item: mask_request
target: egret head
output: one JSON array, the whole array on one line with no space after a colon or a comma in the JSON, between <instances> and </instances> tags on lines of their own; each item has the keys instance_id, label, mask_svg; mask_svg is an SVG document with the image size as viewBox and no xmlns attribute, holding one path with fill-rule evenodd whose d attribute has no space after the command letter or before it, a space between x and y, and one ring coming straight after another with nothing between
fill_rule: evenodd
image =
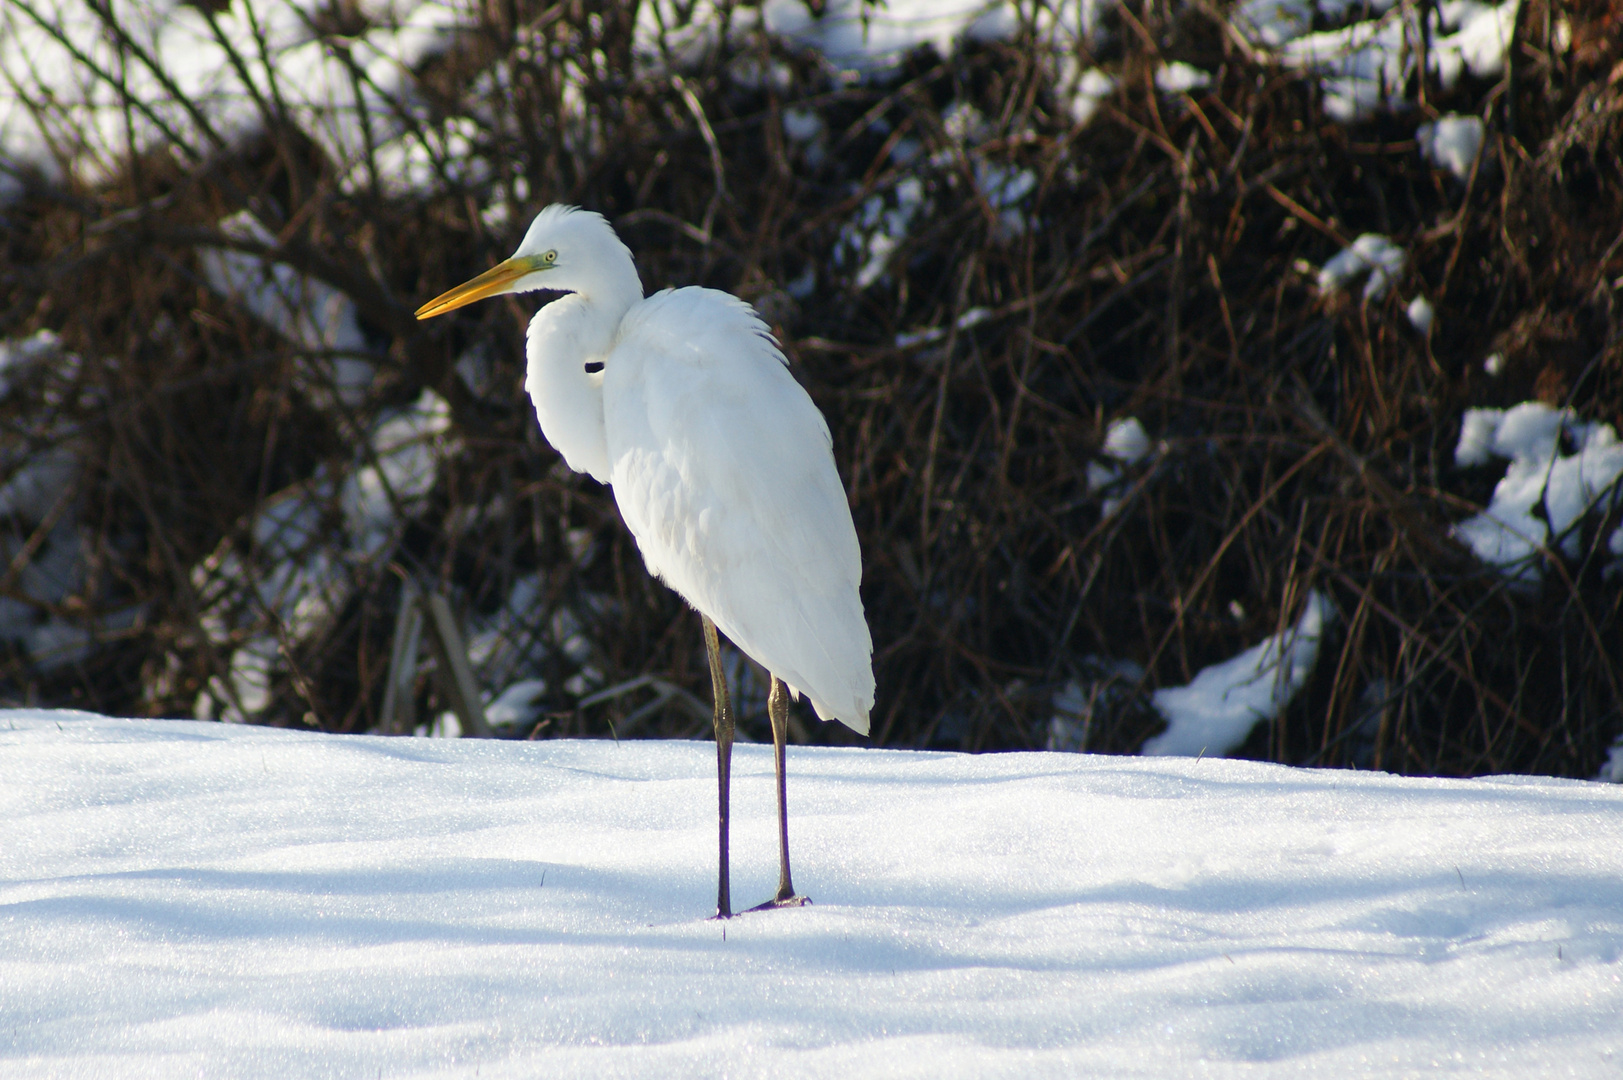
<instances>
[{"instance_id":1,"label":"egret head","mask_svg":"<svg viewBox=\"0 0 1623 1080\"><path fill-rule=\"evenodd\" d=\"M538 213L513 256L477 277L442 294L418 309L415 316L420 320L443 314L472 302L499 294L543 290L577 293L591 300L628 306L643 294L631 255L607 221L599 213L554 203Z\"/></svg>"}]
</instances>

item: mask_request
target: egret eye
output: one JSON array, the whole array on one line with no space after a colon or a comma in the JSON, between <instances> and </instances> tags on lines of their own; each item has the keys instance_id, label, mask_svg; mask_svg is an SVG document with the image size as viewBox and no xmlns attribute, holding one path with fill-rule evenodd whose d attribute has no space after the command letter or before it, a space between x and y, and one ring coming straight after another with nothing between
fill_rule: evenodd
<instances>
[{"instance_id":1,"label":"egret eye","mask_svg":"<svg viewBox=\"0 0 1623 1080\"><path fill-rule=\"evenodd\" d=\"M557 254L556 250L549 250L542 255L542 262L549 266L555 263L557 258Z\"/></svg>"}]
</instances>

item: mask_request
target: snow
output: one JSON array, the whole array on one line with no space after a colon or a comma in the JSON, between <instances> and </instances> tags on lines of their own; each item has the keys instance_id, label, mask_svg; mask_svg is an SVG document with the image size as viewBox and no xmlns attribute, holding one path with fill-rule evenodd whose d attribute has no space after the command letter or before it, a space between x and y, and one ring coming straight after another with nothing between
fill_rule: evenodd
<instances>
[{"instance_id":1,"label":"snow","mask_svg":"<svg viewBox=\"0 0 1623 1080\"><path fill-rule=\"evenodd\" d=\"M1108 493L1101 503L1101 516L1107 519L1115 515L1123 502L1122 482L1124 478L1124 467L1140 464L1154 449L1150 438L1136 417L1125 417L1111 420L1100 452L1109 462L1089 461L1086 467L1086 477L1090 494Z\"/></svg>"},{"instance_id":2,"label":"snow","mask_svg":"<svg viewBox=\"0 0 1623 1080\"><path fill-rule=\"evenodd\" d=\"M1081 680L1072 680L1052 696L1051 705L1054 711L1050 719L1045 749L1052 751L1087 752L1096 716L1107 719L1118 715L1132 704L1144 676L1143 668L1130 660L1090 655L1083 659Z\"/></svg>"},{"instance_id":3,"label":"snow","mask_svg":"<svg viewBox=\"0 0 1623 1080\"><path fill-rule=\"evenodd\" d=\"M822 118L811 108L790 107L784 110L782 116L782 125L786 136L794 142L801 143L811 142L826 131L826 125Z\"/></svg>"},{"instance_id":4,"label":"snow","mask_svg":"<svg viewBox=\"0 0 1623 1080\"><path fill-rule=\"evenodd\" d=\"M998 239L1005 240L1022 234L1027 226L1026 217L1017 207L1039 186L1036 174L1030 170L988 160L977 155L974 159L974 171L977 188L988 205L998 213Z\"/></svg>"},{"instance_id":5,"label":"snow","mask_svg":"<svg viewBox=\"0 0 1623 1080\"><path fill-rule=\"evenodd\" d=\"M1232 23L1258 44L1275 49L1308 33L1313 25L1316 5L1310 0L1243 0L1233 8Z\"/></svg>"},{"instance_id":6,"label":"snow","mask_svg":"<svg viewBox=\"0 0 1623 1080\"><path fill-rule=\"evenodd\" d=\"M1495 77L1504 71L1510 43L1513 37L1520 0L1507 0L1496 5L1466 0L1447 0L1439 6L1443 25L1457 27L1455 34L1439 36L1434 42L1431 57L1444 89L1451 88L1465 70L1477 77Z\"/></svg>"},{"instance_id":7,"label":"snow","mask_svg":"<svg viewBox=\"0 0 1623 1080\"><path fill-rule=\"evenodd\" d=\"M362 333L353 301L335 288L283 265L237 249L205 248L199 260L206 281L216 293L235 302L293 344L319 357L300 356L300 388L316 402L331 408L335 401L351 408L361 403L375 374L375 364L365 357L370 351ZM276 238L251 213L244 211L227 218L218 224L222 235L275 250Z\"/></svg>"},{"instance_id":8,"label":"snow","mask_svg":"<svg viewBox=\"0 0 1623 1080\"><path fill-rule=\"evenodd\" d=\"M895 336L895 343L898 348L909 348L922 344L940 340L946 336L946 331L940 327L930 327L922 330L900 333ZM992 314L989 309L982 307L972 307L964 312L954 323L958 331L966 330L990 318Z\"/></svg>"},{"instance_id":9,"label":"snow","mask_svg":"<svg viewBox=\"0 0 1623 1080\"><path fill-rule=\"evenodd\" d=\"M1406 314L1412 326L1423 336L1429 335L1435 321L1435 310L1432 304L1423 296L1415 296L1406 307Z\"/></svg>"},{"instance_id":10,"label":"snow","mask_svg":"<svg viewBox=\"0 0 1623 1080\"><path fill-rule=\"evenodd\" d=\"M768 31L794 45L820 53L833 65L859 75L885 74L894 69L909 52L928 44L942 57L951 56L961 40L981 42L1010 39L1017 33L1024 17L1009 0L888 0L883 4L852 0L827 0L820 15L814 15L803 0L767 0L762 6L762 24ZM1112 0L1058 0L1036 13L1036 30L1062 51L1072 51L1076 42L1092 40L1104 8L1115 6Z\"/></svg>"},{"instance_id":11,"label":"snow","mask_svg":"<svg viewBox=\"0 0 1623 1080\"><path fill-rule=\"evenodd\" d=\"M86 482L80 457L84 447L76 424L58 414L68 394L81 392L76 387L81 358L65 350L56 334L41 330L26 338L0 339L0 397L24 423L11 428L11 437L0 445L0 566L11 568L13 589L0 598L0 643L26 655L36 672L47 673L86 660L100 637L131 629L145 616L145 605L118 604L115 593L90 575L86 557L95 539L79 520Z\"/></svg>"},{"instance_id":12,"label":"snow","mask_svg":"<svg viewBox=\"0 0 1623 1080\"><path fill-rule=\"evenodd\" d=\"M1486 510L1454 526L1452 533L1482 560L1524 586L1536 585L1542 578L1540 554L1553 535L1563 553L1573 559L1579 555L1579 523L1592 511L1604 512L1609 501L1617 499L1623 472L1623 447L1610 424L1578 422L1574 413L1531 400L1509 409L1470 409L1465 414L1454 460L1461 468L1485 465L1494 457L1510 459ZM1564 435L1575 445L1572 453L1561 453Z\"/></svg>"},{"instance_id":13,"label":"snow","mask_svg":"<svg viewBox=\"0 0 1623 1080\"><path fill-rule=\"evenodd\" d=\"M865 200L854 221L844 227L835 252L836 265L856 259L862 260L854 279L857 289L867 289L887 276L891 257L905 239L912 220L925 205L925 188L919 177L907 176L894 186L893 204L888 204L884 194L876 194Z\"/></svg>"},{"instance_id":14,"label":"snow","mask_svg":"<svg viewBox=\"0 0 1623 1080\"><path fill-rule=\"evenodd\" d=\"M1316 661L1323 631L1335 612L1326 595L1311 591L1295 624L1229 660L1202 669L1188 685L1158 689L1153 696L1154 706L1168 722L1168 730L1144 743L1144 755L1224 755L1241 746L1257 722L1276 718L1306 681Z\"/></svg>"},{"instance_id":15,"label":"snow","mask_svg":"<svg viewBox=\"0 0 1623 1080\"><path fill-rule=\"evenodd\" d=\"M370 463L349 476L341 497L353 541L350 548L368 556L378 553L398 526L396 507L408 507L425 499L436 485L440 461L453 453L451 413L448 401L426 388L412 405L383 416L369 436L369 449L363 452Z\"/></svg>"},{"instance_id":16,"label":"snow","mask_svg":"<svg viewBox=\"0 0 1623 1080\"><path fill-rule=\"evenodd\" d=\"M1157 70L1154 78L1155 84L1160 91L1167 94L1184 94L1211 84L1211 75L1182 61L1162 64Z\"/></svg>"},{"instance_id":17,"label":"snow","mask_svg":"<svg viewBox=\"0 0 1623 1080\"><path fill-rule=\"evenodd\" d=\"M1595 779L1599 781L1613 783L1623 783L1623 736L1621 736L1609 747L1607 759ZM1623 532L1619 532L1618 536L1623 536ZM1623 551L1618 551L1617 554L1623 554Z\"/></svg>"},{"instance_id":18,"label":"snow","mask_svg":"<svg viewBox=\"0 0 1623 1080\"><path fill-rule=\"evenodd\" d=\"M1422 155L1434 165L1448 169L1461 180L1468 178L1481 148L1485 133L1485 125L1480 117L1449 114L1432 123L1421 124L1417 129L1416 136Z\"/></svg>"},{"instance_id":19,"label":"snow","mask_svg":"<svg viewBox=\"0 0 1623 1080\"><path fill-rule=\"evenodd\" d=\"M456 452L448 402L426 388L412 404L383 413L369 431L358 435L355 466L337 483L324 465L309 479L272 493L250 527L257 564L244 557L229 537L192 570L191 580L200 605L202 626L215 646L233 647L227 676L213 676L193 706L197 717L244 721L270 706L273 676L282 652L274 627L295 643L308 639L342 610L356 588L357 570L386 559L411 513L418 512L437 482L440 464ZM333 528L327 511L336 504L344 527ZM267 612L275 625L263 626Z\"/></svg>"},{"instance_id":20,"label":"snow","mask_svg":"<svg viewBox=\"0 0 1623 1080\"><path fill-rule=\"evenodd\" d=\"M538 717L540 711L537 701L545 692L547 688L545 681L540 679L524 679L510 685L485 706L486 721L494 728L510 727L515 728L533 723Z\"/></svg>"},{"instance_id":21,"label":"snow","mask_svg":"<svg viewBox=\"0 0 1623 1080\"><path fill-rule=\"evenodd\" d=\"M708 742L498 742L345 737L191 722L117 721L64 713L9 713L0 724L9 780L1 790L0 977L6 1076L454 1077L744 1075L849 1076L1599 1076L1615 1074L1623 996L1623 791L1611 785L1517 777L1464 781L1298 770L1245 761L1116 758L1040 753L977 756L854 749L792 749L790 793L797 884L814 905L713 923L714 753ZM742 900L768 894L776 875L769 748L743 745L735 753L734 893Z\"/></svg>"},{"instance_id":22,"label":"snow","mask_svg":"<svg viewBox=\"0 0 1623 1080\"><path fill-rule=\"evenodd\" d=\"M205 155L215 137L225 142L258 129L262 119L256 101L272 71L289 114L346 170L364 159L373 139L388 141L405 130L398 106L407 101L412 67L449 44L462 16L456 6L434 2L367 3L364 12L372 25L348 39L342 55L318 37L313 16L323 6L308 0L256 5L254 21L233 7L210 22L194 6L173 0L116 0L106 9L139 48L163 70L163 78L120 50L93 7L71 0L44 0L0 9L0 68L12 74L26 91L0 96L0 159L37 168L55 177L66 169L93 180L109 174L116 163L104 155L135 142L143 148L165 142L172 131L195 161ZM151 112L125 112L120 89L73 58L76 52L122 82ZM183 106L176 93L199 107L195 114ZM241 71L232 62L232 55L244 61Z\"/></svg>"},{"instance_id":23,"label":"snow","mask_svg":"<svg viewBox=\"0 0 1623 1080\"><path fill-rule=\"evenodd\" d=\"M1076 124L1086 126L1096 113L1100 102L1114 94L1117 88L1117 79L1095 67L1077 71L1069 82L1074 86L1067 96L1069 110Z\"/></svg>"},{"instance_id":24,"label":"snow","mask_svg":"<svg viewBox=\"0 0 1623 1080\"><path fill-rule=\"evenodd\" d=\"M1152 449L1152 443L1146 431L1136 417L1130 416L1113 420L1108 427L1102 450L1105 455L1125 464L1136 464L1149 455Z\"/></svg>"},{"instance_id":25,"label":"snow","mask_svg":"<svg viewBox=\"0 0 1623 1080\"><path fill-rule=\"evenodd\" d=\"M802 0L766 0L762 7L762 21L768 31L804 49L816 50L838 67L866 74L890 70L910 51L928 43L942 56L952 55L956 41L967 33L981 39L1007 37L1013 30L1012 13L1004 3L981 0L891 0L882 6L864 4L859 0L829 0L821 15L814 15Z\"/></svg>"},{"instance_id":26,"label":"snow","mask_svg":"<svg viewBox=\"0 0 1623 1080\"><path fill-rule=\"evenodd\" d=\"M1395 5L1389 0L1358 8L1342 0L1331 0L1315 5L1333 22L1356 10L1362 17L1337 28L1312 32L1314 5L1306 0L1247 0L1237 9L1235 21L1260 45L1277 51L1283 63L1317 74L1324 96L1324 111L1333 119L1346 124L1366 119L1381 109L1403 110L1410 104L1402 94L1418 64L1421 29L1410 5ZM1430 9L1428 68L1445 90L1453 88L1465 71L1482 79L1503 72L1520 0L1508 0L1496 5L1467 0L1447 0Z\"/></svg>"},{"instance_id":27,"label":"snow","mask_svg":"<svg viewBox=\"0 0 1623 1080\"><path fill-rule=\"evenodd\" d=\"M79 462L74 452L66 446L58 444L27 455L0 487L0 516L17 517L38 521L48 514L65 491L76 483L79 475Z\"/></svg>"},{"instance_id":28,"label":"snow","mask_svg":"<svg viewBox=\"0 0 1623 1080\"><path fill-rule=\"evenodd\" d=\"M54 362L61 351L60 341L56 334L48 330L41 330L26 338L0 339L0 399L6 398L16 382L30 378L39 367Z\"/></svg>"},{"instance_id":29,"label":"snow","mask_svg":"<svg viewBox=\"0 0 1623 1080\"><path fill-rule=\"evenodd\" d=\"M1366 233L1359 236L1354 243L1327 261L1318 276L1318 287L1324 292L1345 288L1367 272L1368 276L1362 298L1366 301L1380 299L1394 279L1401 274L1407 259L1406 252L1381 234Z\"/></svg>"}]
</instances>

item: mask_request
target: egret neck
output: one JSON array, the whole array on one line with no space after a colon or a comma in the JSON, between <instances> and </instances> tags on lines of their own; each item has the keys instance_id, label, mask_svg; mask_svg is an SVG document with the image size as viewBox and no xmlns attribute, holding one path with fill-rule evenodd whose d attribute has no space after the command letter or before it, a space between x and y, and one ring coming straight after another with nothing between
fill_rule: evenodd
<instances>
[{"instance_id":1,"label":"egret neck","mask_svg":"<svg viewBox=\"0 0 1623 1080\"><path fill-rule=\"evenodd\" d=\"M618 328L626 311L640 296L640 284L629 302L617 299L611 308L582 293L567 295L544 307L530 325L527 338L527 367L525 387L534 405L542 433L574 471L588 473L601 483L609 484L611 469L606 440L602 388L607 356L616 341Z\"/></svg>"},{"instance_id":2,"label":"egret neck","mask_svg":"<svg viewBox=\"0 0 1623 1080\"><path fill-rule=\"evenodd\" d=\"M610 468L605 431L602 388L606 359L618 340L625 314L643 298L643 288L630 252L609 229L595 228L591 247L567 243L575 229L592 227L602 220L549 208L537 217L511 261L525 260L538 269L521 283L522 287L566 290L571 293L541 308L528 329L526 389L534 404L543 434L573 470L587 472L600 482L610 483Z\"/></svg>"}]
</instances>

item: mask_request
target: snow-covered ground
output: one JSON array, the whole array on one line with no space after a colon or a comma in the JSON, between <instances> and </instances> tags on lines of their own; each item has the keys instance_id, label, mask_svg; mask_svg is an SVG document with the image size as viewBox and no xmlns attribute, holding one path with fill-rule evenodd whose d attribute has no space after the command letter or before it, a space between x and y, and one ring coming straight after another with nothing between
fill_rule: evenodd
<instances>
[{"instance_id":1,"label":"snow-covered ground","mask_svg":"<svg viewBox=\"0 0 1623 1080\"><path fill-rule=\"evenodd\" d=\"M974 756L853 749L793 749L790 793L797 884L814 906L713 922L714 748L706 742L503 742L340 737L195 722L118 721L68 713L0 712L0 1073L8 1077L275 1076L1149 1076L1618 1076L1623 1059L1623 791L1610 785L1515 777L1461 781L1294 769L1223 759L1111 758L1045 753ZM734 896L764 900L776 879L769 750L740 745L735 764Z\"/></svg>"}]
</instances>

